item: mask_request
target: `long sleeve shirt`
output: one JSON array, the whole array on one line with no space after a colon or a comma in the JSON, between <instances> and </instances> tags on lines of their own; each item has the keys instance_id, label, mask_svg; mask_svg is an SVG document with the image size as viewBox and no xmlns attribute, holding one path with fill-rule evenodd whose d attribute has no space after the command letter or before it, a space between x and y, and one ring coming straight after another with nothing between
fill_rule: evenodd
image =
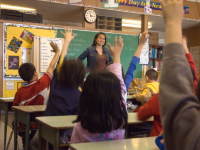
<instances>
[{"instance_id":1,"label":"long sleeve shirt","mask_svg":"<svg viewBox=\"0 0 200 150\"><path fill-rule=\"evenodd\" d=\"M166 150L200 150L200 106L199 101L195 95L193 91L193 80L191 70L185 56L182 44L176 43L172 43L164 46L163 61L163 70L162 70L159 94L159 102L161 114L161 118L163 127L165 143Z\"/></svg>"}]
</instances>

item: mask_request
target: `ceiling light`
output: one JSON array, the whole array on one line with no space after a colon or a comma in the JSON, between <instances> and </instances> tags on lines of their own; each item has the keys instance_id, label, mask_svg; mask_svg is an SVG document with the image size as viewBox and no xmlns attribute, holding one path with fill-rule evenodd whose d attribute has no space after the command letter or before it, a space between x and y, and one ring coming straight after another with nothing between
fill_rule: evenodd
<instances>
[{"instance_id":1,"label":"ceiling light","mask_svg":"<svg viewBox=\"0 0 200 150\"><path fill-rule=\"evenodd\" d=\"M13 10L26 11L37 11L35 9L23 7L15 6L7 5L1 4L1 9L9 9Z\"/></svg>"},{"instance_id":2,"label":"ceiling light","mask_svg":"<svg viewBox=\"0 0 200 150\"><path fill-rule=\"evenodd\" d=\"M127 27L141 28L141 21L130 20L122 19L122 26ZM152 23L149 22L148 25L148 29L151 28L152 28Z\"/></svg>"}]
</instances>

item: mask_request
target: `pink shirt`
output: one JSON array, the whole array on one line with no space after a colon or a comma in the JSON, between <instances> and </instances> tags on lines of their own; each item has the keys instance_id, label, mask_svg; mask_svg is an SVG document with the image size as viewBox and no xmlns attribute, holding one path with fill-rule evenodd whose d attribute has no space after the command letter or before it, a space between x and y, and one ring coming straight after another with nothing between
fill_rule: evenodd
<instances>
[{"instance_id":1,"label":"pink shirt","mask_svg":"<svg viewBox=\"0 0 200 150\"><path fill-rule=\"evenodd\" d=\"M72 135L71 140L71 144L74 143L92 142L101 141L117 140L124 139L125 131L125 129L121 129L110 131L112 132L102 133L91 133L88 131L82 128L81 124L79 121L75 126ZM122 75L121 64L117 63L116 63L109 65L107 68L107 70L113 73L117 76L119 80L121 85L121 88L122 98L126 91L126 87L123 80ZM126 107L126 102L124 98L123 99L124 104Z\"/></svg>"}]
</instances>

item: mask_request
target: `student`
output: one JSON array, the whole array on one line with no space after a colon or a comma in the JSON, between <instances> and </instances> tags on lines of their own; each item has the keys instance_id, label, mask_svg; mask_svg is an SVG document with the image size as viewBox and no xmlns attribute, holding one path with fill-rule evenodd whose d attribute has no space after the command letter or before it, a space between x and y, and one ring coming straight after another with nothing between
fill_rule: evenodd
<instances>
[{"instance_id":1,"label":"student","mask_svg":"<svg viewBox=\"0 0 200 150\"><path fill-rule=\"evenodd\" d=\"M101 32L100 32L95 35L92 46L87 48L78 58L78 59L82 61L87 57L87 67L86 65L87 72L96 71L104 70L106 66L109 62L113 61L113 60L108 49L104 47L106 44L106 37L105 33Z\"/></svg>"},{"instance_id":2,"label":"student","mask_svg":"<svg viewBox=\"0 0 200 150\"><path fill-rule=\"evenodd\" d=\"M109 65L106 70L96 72L92 72L87 78L86 82L84 84L80 100L79 111L77 118L73 123L77 123L74 128L71 139L71 143L76 143L89 142L100 141L115 140L124 139L125 132L125 128L127 124L127 118L126 105L122 95L125 93L126 89L124 82L122 78L122 73L120 61L120 56L123 46L123 41L120 36L117 44L117 38L116 36L113 49L109 44L111 53L113 56L114 61L113 64Z\"/></svg>"},{"instance_id":3,"label":"student","mask_svg":"<svg viewBox=\"0 0 200 150\"><path fill-rule=\"evenodd\" d=\"M158 78L158 74L156 70L152 69L151 69L147 70L147 71L145 75L146 81L145 87L144 85L141 95L140 93L136 94L133 95L133 96L137 101L141 102L141 105L143 105L148 101L150 97L159 92L159 83L157 82Z\"/></svg>"},{"instance_id":4,"label":"student","mask_svg":"<svg viewBox=\"0 0 200 150\"><path fill-rule=\"evenodd\" d=\"M55 52L55 54L46 72L39 80L38 77L38 73L37 73L34 65L30 63L25 63L21 65L18 71L20 76L24 81L28 82L28 84L19 88L15 95L13 106L18 106L37 105L42 105L47 101L48 97L48 91L51 80L52 75L54 67L58 59L60 51L56 44L55 45L52 41L50 44L52 46L53 50L52 52ZM23 147L24 147L25 141L25 132L21 132L20 130L22 130L24 126L21 122L20 124L21 126L19 129L19 134L22 138L23 143ZM30 137L30 141L33 136L34 136L35 132L36 131L32 131Z\"/></svg>"},{"instance_id":5,"label":"student","mask_svg":"<svg viewBox=\"0 0 200 150\"><path fill-rule=\"evenodd\" d=\"M83 85L85 74L84 66L83 65L81 61L77 60L66 60L66 58L68 47L70 43L74 38L76 35L75 33L72 37L72 29L68 28L67 32L65 28L65 35L62 31L61 33L64 35L65 39L64 44L62 49L60 59L56 68L54 71L53 77L50 86L50 92L46 110L44 114L46 116L52 116L73 115L77 115L78 113L78 106L81 93L81 91L79 87ZM72 131L73 130L69 130L65 131L61 131L60 134L60 138L63 139L62 142L65 143L69 142L69 138L70 138ZM31 144L32 150L37 150L38 148L38 132L37 132L34 137L31 141ZM70 136L66 137L64 142L63 134Z\"/></svg>"},{"instance_id":6,"label":"student","mask_svg":"<svg viewBox=\"0 0 200 150\"><path fill-rule=\"evenodd\" d=\"M127 93L131 82L133 79L133 75L136 68L136 65L139 59L142 49L145 44L148 37L148 30L146 30L146 31L142 33L139 40L139 44L137 50L132 58L132 60L131 61L128 69L125 76L125 83L127 91Z\"/></svg>"},{"instance_id":7,"label":"student","mask_svg":"<svg viewBox=\"0 0 200 150\"><path fill-rule=\"evenodd\" d=\"M143 106L139 107L137 111L138 113L138 119L141 120L145 120L152 116L154 117L153 126L151 131L150 136L158 136L163 129L162 130L162 126L160 116L159 102L159 98L158 93L156 94L150 98L148 102ZM187 45L186 38L184 35L183 39L183 43L182 43L184 48L186 59L187 57L188 62L190 65L192 71L194 70L193 80L194 82L194 93L196 90L196 84L198 80L197 75L196 66L195 68L194 60L193 60L191 55L188 50Z\"/></svg>"},{"instance_id":8,"label":"student","mask_svg":"<svg viewBox=\"0 0 200 150\"><path fill-rule=\"evenodd\" d=\"M182 44L182 21L184 12L183 9L183 2L179 0L162 0L161 2L163 14L166 26L165 39L165 44L163 58L163 68L161 76L160 88L159 99L159 104L161 112L161 116L163 127L164 136L164 140L165 146L167 150L199 150L200 148L200 105L198 99L193 92L193 81L191 71L188 63L185 56ZM200 91L197 91L198 94Z\"/></svg>"}]
</instances>

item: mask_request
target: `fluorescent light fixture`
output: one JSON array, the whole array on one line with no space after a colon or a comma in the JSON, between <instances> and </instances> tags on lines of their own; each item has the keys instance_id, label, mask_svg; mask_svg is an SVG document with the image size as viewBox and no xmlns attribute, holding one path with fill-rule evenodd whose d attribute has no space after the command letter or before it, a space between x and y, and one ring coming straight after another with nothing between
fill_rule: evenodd
<instances>
[{"instance_id":1,"label":"fluorescent light fixture","mask_svg":"<svg viewBox=\"0 0 200 150\"><path fill-rule=\"evenodd\" d=\"M137 21L131 20L122 19L122 26L127 27L141 28L141 21ZM151 28L152 28L152 23L149 22L148 25L148 29Z\"/></svg>"},{"instance_id":2,"label":"fluorescent light fixture","mask_svg":"<svg viewBox=\"0 0 200 150\"><path fill-rule=\"evenodd\" d=\"M1 9L9 9L13 10L26 11L37 11L35 9L23 7L15 6L7 5L1 4Z\"/></svg>"}]
</instances>

